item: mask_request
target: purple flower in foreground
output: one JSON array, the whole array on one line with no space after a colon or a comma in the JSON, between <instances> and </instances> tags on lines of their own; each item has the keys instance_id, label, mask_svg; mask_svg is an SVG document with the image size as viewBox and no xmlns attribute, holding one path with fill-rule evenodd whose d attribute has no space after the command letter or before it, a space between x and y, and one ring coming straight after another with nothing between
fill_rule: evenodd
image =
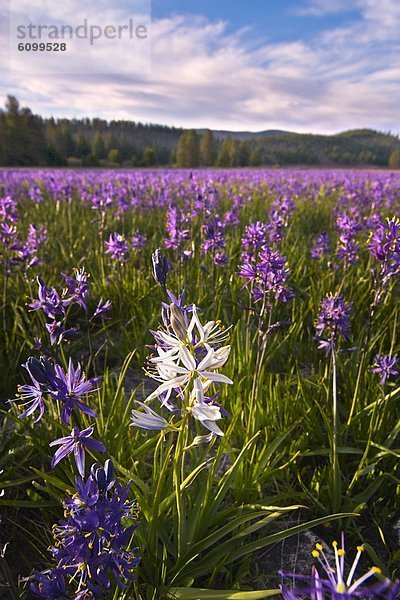
<instances>
[{"instance_id":1,"label":"purple flower in foreground","mask_svg":"<svg viewBox=\"0 0 400 600\"><path fill-rule=\"evenodd\" d=\"M107 460L103 469L94 464L87 480L76 478L76 492L67 497L63 503L64 509L64 519L53 526L55 545L49 549L57 563L51 571L35 574L36 581L30 585L32 592L39 596L53 600L66 598L64 582L75 589L66 591L68 598L83 599L96 598L107 594L106 590L110 591L112 579L121 589L125 583L134 579L134 570L140 559L137 553L138 548L128 549L136 524L126 526L127 521L135 521L138 513L136 500L128 500L129 484L125 487L116 482L111 462Z\"/></svg>"},{"instance_id":2,"label":"purple flower in foreground","mask_svg":"<svg viewBox=\"0 0 400 600\"><path fill-rule=\"evenodd\" d=\"M67 598L65 578L65 570L56 567L55 569L49 570L42 573L38 572L34 573L35 583L30 583L30 590L37 596L49 600L63 600Z\"/></svg>"},{"instance_id":3,"label":"purple flower in foreground","mask_svg":"<svg viewBox=\"0 0 400 600\"><path fill-rule=\"evenodd\" d=\"M267 243L267 233L265 224L258 221L255 223L251 223L246 227L242 239L242 246L246 249L257 252Z\"/></svg>"},{"instance_id":4,"label":"purple flower in foreground","mask_svg":"<svg viewBox=\"0 0 400 600\"><path fill-rule=\"evenodd\" d=\"M111 255L111 258L120 262L120 263L124 263L128 260L129 248L125 238L123 235L117 233L113 233L105 243L106 247L106 253Z\"/></svg>"},{"instance_id":5,"label":"purple flower in foreground","mask_svg":"<svg viewBox=\"0 0 400 600\"><path fill-rule=\"evenodd\" d=\"M67 339L70 336L79 333L79 328L75 327L67 329L64 328L62 322L54 320L50 323L47 323L45 326L50 335L50 344L52 345L56 344L60 344L63 339Z\"/></svg>"},{"instance_id":6,"label":"purple flower in foreground","mask_svg":"<svg viewBox=\"0 0 400 600\"><path fill-rule=\"evenodd\" d=\"M310 577L298 575L283 575L305 583L305 587L289 589L285 586L281 586L282 594L285 600L294 600L310 598L312 600L350 600L356 598L364 599L369 598L379 598L383 600L395 600L399 589L399 582L392 583L388 578L379 577L381 573L380 569L374 566L355 580L355 575L360 557L364 550L363 546L358 546L356 556L346 576L344 537L342 534L342 548L338 548L337 542L332 542L335 554L335 565L331 566L321 544L318 543L312 553L319 563L323 577L314 565ZM364 582L377 575L381 580L374 585L366 587Z\"/></svg>"},{"instance_id":7,"label":"purple flower in foreground","mask_svg":"<svg viewBox=\"0 0 400 600\"><path fill-rule=\"evenodd\" d=\"M331 245L329 236L326 231L323 231L316 239L310 253L312 259L319 259L328 254L330 250Z\"/></svg>"},{"instance_id":8,"label":"purple flower in foreground","mask_svg":"<svg viewBox=\"0 0 400 600\"><path fill-rule=\"evenodd\" d=\"M38 292L38 299L31 302L28 306L33 310L42 310L49 318L55 319L60 316L65 317L65 311L63 303L57 291L53 288L49 289L41 278L38 275L37 282L39 287Z\"/></svg>"},{"instance_id":9,"label":"purple flower in foreground","mask_svg":"<svg viewBox=\"0 0 400 600\"><path fill-rule=\"evenodd\" d=\"M371 367L371 372L381 374L380 384L384 384L389 375L399 376L400 371L394 367L397 365L398 360L396 356L390 355L380 354L376 354L374 361L374 365L372 369Z\"/></svg>"},{"instance_id":10,"label":"purple flower in foreground","mask_svg":"<svg viewBox=\"0 0 400 600\"><path fill-rule=\"evenodd\" d=\"M100 317L104 318L105 315L110 311L112 307L112 302L109 300L105 300L107 301L103 302L102 297L99 301L95 311L93 315L90 320Z\"/></svg>"},{"instance_id":11,"label":"purple flower in foreground","mask_svg":"<svg viewBox=\"0 0 400 600\"><path fill-rule=\"evenodd\" d=\"M43 391L39 383L32 377L32 385L26 384L27 385L18 386L18 393L16 398L9 401L17 401L21 403L17 406L20 408L28 407L22 413L18 415L18 418L24 418L29 416L34 413L38 408L39 414L33 423L37 423L43 416L45 408L43 397Z\"/></svg>"},{"instance_id":12,"label":"purple flower in foreground","mask_svg":"<svg viewBox=\"0 0 400 600\"><path fill-rule=\"evenodd\" d=\"M58 445L60 446L54 455L51 464L51 468L53 468L63 459L72 452L74 453L75 460L79 474L84 478L85 470L85 448L100 452L105 452L106 450L105 446L100 441L91 438L94 429L93 425L89 428L79 431L78 427L74 427L70 436L64 437L56 440L50 443L50 447Z\"/></svg>"},{"instance_id":13,"label":"purple flower in foreground","mask_svg":"<svg viewBox=\"0 0 400 600\"><path fill-rule=\"evenodd\" d=\"M146 236L142 234L137 230L133 236L132 239L132 244L131 244L133 248L142 249L143 249L146 244L147 240Z\"/></svg>"},{"instance_id":14,"label":"purple flower in foreground","mask_svg":"<svg viewBox=\"0 0 400 600\"><path fill-rule=\"evenodd\" d=\"M316 339L320 341L319 349L325 349L328 355L334 349L340 337L346 340L348 337L350 326L349 319L351 312L352 303L345 302L340 294L336 293L335 294L329 293L321 303L317 321L315 326L317 331Z\"/></svg>"},{"instance_id":15,"label":"purple flower in foreground","mask_svg":"<svg viewBox=\"0 0 400 600\"><path fill-rule=\"evenodd\" d=\"M61 274L67 286L62 296L69 294L69 298L66 298L63 302L65 306L69 305L75 302L78 304L87 312L86 298L88 293L88 286L87 281L89 274L85 272L84 267L79 270L75 269L72 277L63 273Z\"/></svg>"},{"instance_id":16,"label":"purple flower in foreground","mask_svg":"<svg viewBox=\"0 0 400 600\"><path fill-rule=\"evenodd\" d=\"M66 372L59 365L55 365L54 369L55 375L51 392L52 397L63 402L63 405L61 417L63 424L68 425L74 407L76 407L86 414L95 418L98 417L97 413L81 400L81 398L91 392L96 391L97 388L94 387L98 380L92 379L86 380L85 372L82 372L79 362L75 369L70 357L68 368Z\"/></svg>"}]
</instances>

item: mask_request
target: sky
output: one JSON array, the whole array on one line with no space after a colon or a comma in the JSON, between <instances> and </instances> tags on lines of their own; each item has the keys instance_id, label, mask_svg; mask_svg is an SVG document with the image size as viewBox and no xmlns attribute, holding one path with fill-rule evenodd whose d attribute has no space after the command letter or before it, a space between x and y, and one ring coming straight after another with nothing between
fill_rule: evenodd
<instances>
[{"instance_id":1,"label":"sky","mask_svg":"<svg viewBox=\"0 0 400 600\"><path fill-rule=\"evenodd\" d=\"M151 0L151 23L146 16L146 0L63 0L62 4L47 0L3 0L0 11L1 96L15 95L23 105L44 116L122 119L187 127L253 131L272 129L328 134L355 128L367 127L400 135L400 1L393 0ZM90 47L70 42L63 57L44 52L34 57L29 52L17 52L14 26L17 22L78 23L77 18L87 18L91 24L126 23L134 14L136 22L148 25L148 39L129 46L127 40L101 41ZM10 29L7 1L12 15ZM8 47L11 63L6 57Z\"/></svg>"}]
</instances>

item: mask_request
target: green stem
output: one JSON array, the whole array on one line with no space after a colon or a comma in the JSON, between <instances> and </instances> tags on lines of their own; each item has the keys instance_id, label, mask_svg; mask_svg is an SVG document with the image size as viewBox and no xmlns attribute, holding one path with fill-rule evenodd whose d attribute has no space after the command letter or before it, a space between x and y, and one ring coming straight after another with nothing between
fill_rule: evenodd
<instances>
[{"instance_id":1,"label":"green stem","mask_svg":"<svg viewBox=\"0 0 400 600\"><path fill-rule=\"evenodd\" d=\"M338 459L338 454L337 450L338 446L338 422L337 399L337 370L335 349L332 349L332 389L333 411L333 432L332 437L331 460L333 491L333 512L337 513L340 507L341 491L340 469Z\"/></svg>"},{"instance_id":2,"label":"green stem","mask_svg":"<svg viewBox=\"0 0 400 600\"><path fill-rule=\"evenodd\" d=\"M187 444L187 413L185 412L177 438L174 460L173 479L177 510L178 523L177 534L177 562L181 559L185 551L185 529L186 515L184 499L181 490L181 484L184 480L185 460L185 448Z\"/></svg>"},{"instance_id":3,"label":"green stem","mask_svg":"<svg viewBox=\"0 0 400 600\"><path fill-rule=\"evenodd\" d=\"M8 266L8 256L5 252L3 259L3 296L2 300L3 306L3 330L5 342L7 339L7 317L6 319L7 311L7 300Z\"/></svg>"}]
</instances>

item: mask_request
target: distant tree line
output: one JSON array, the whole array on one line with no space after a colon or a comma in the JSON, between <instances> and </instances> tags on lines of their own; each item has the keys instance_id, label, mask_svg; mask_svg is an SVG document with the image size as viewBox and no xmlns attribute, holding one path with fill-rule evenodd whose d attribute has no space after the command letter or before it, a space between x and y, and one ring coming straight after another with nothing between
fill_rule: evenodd
<instances>
[{"instance_id":1,"label":"distant tree line","mask_svg":"<svg viewBox=\"0 0 400 600\"><path fill-rule=\"evenodd\" d=\"M21 107L15 97L9 95L4 110L0 110L0 166L108 166L141 167L172 166L189 168L202 167L231 167L291 165L386 166L400 169L400 142L398 136L368 129L354 130L331 136L277 132L240 134L219 132L189 130L130 121L107 121L100 119L45 119L32 113L29 108Z\"/></svg>"}]
</instances>

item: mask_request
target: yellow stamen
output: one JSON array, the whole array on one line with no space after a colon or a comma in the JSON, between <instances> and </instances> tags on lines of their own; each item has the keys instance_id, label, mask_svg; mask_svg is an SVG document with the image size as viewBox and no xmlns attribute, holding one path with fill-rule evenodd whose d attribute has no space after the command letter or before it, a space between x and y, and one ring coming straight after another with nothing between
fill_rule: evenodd
<instances>
[{"instance_id":1,"label":"yellow stamen","mask_svg":"<svg viewBox=\"0 0 400 600\"><path fill-rule=\"evenodd\" d=\"M318 551L319 550L314 550L312 551L312 555L314 558L318 558L320 554Z\"/></svg>"},{"instance_id":2,"label":"yellow stamen","mask_svg":"<svg viewBox=\"0 0 400 600\"><path fill-rule=\"evenodd\" d=\"M322 545L318 543L316 545L316 549L320 551L324 550L323 549Z\"/></svg>"},{"instance_id":3,"label":"yellow stamen","mask_svg":"<svg viewBox=\"0 0 400 600\"><path fill-rule=\"evenodd\" d=\"M362 546L357 546L357 550L358 552L362 552L364 551L364 547L361 545Z\"/></svg>"},{"instance_id":4,"label":"yellow stamen","mask_svg":"<svg viewBox=\"0 0 400 600\"><path fill-rule=\"evenodd\" d=\"M382 573L381 569L375 566L373 566L372 568L371 566L371 571L374 571L372 572L376 574L380 574Z\"/></svg>"}]
</instances>

